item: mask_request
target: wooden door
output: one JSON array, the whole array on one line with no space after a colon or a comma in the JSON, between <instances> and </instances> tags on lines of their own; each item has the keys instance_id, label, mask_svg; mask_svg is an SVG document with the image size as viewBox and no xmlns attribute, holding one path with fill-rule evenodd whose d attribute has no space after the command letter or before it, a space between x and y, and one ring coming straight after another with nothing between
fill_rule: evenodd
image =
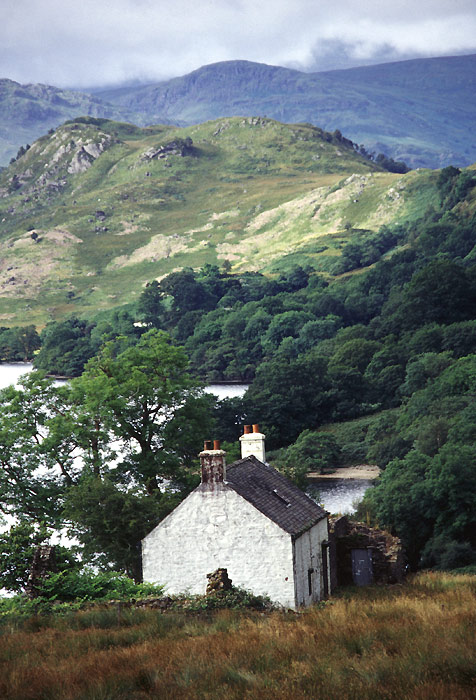
<instances>
[{"instance_id":1,"label":"wooden door","mask_svg":"<svg viewBox=\"0 0 476 700\"><path fill-rule=\"evenodd\" d=\"M352 549L352 577L355 584L359 586L364 586L373 583L372 552L368 549Z\"/></svg>"}]
</instances>

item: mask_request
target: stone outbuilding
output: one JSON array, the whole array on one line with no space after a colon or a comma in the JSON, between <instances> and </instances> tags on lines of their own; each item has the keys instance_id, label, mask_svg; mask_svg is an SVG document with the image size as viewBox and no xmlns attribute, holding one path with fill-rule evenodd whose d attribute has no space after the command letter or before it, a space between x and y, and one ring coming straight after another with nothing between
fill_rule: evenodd
<instances>
[{"instance_id":1,"label":"stone outbuilding","mask_svg":"<svg viewBox=\"0 0 476 700\"><path fill-rule=\"evenodd\" d=\"M257 426L245 426L245 433L240 439L243 458L226 467L224 452L216 440L213 445L208 441L200 454L201 468L201 484L145 538L142 543L144 580L165 585L166 594L205 594L207 586L207 573L225 567L234 584L258 595L267 595L273 601L291 609L308 605L328 596L330 589L329 549L327 512L266 462L264 436Z\"/></svg>"},{"instance_id":2,"label":"stone outbuilding","mask_svg":"<svg viewBox=\"0 0 476 700\"><path fill-rule=\"evenodd\" d=\"M405 559L402 544L398 538L385 531L354 521L345 516L330 519L329 528L331 575L331 587L333 591L338 586L353 584L360 586L372 584L382 584L402 582L405 576Z\"/></svg>"}]
</instances>

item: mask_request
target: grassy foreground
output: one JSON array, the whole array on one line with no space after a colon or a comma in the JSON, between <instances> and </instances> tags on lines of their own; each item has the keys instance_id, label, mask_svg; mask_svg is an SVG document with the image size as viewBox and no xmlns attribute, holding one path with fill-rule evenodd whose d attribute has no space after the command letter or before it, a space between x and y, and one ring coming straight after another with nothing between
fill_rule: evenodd
<instances>
[{"instance_id":1,"label":"grassy foreground","mask_svg":"<svg viewBox=\"0 0 476 700\"><path fill-rule=\"evenodd\" d=\"M0 640L0 697L5 700L79 700L138 700L144 698L247 698L398 699L453 700L474 698L476 678L476 576L422 573L405 585L344 591L330 602L299 614L284 612L268 614L223 611L204 616L132 610L122 612L119 619L116 610L81 611L69 617L31 618L20 624L3 624Z\"/></svg>"}]
</instances>

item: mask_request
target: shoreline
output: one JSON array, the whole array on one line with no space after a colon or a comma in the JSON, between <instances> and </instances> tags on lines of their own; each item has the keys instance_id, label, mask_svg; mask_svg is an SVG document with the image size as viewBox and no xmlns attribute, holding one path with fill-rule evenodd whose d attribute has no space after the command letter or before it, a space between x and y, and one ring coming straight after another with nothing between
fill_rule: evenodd
<instances>
[{"instance_id":1,"label":"shoreline","mask_svg":"<svg viewBox=\"0 0 476 700\"><path fill-rule=\"evenodd\" d=\"M377 465L371 465L363 464L349 467L336 468L336 470L331 474L321 474L317 472L312 472L308 473L307 478L311 480L340 479L359 479L372 480L379 477L381 470Z\"/></svg>"}]
</instances>

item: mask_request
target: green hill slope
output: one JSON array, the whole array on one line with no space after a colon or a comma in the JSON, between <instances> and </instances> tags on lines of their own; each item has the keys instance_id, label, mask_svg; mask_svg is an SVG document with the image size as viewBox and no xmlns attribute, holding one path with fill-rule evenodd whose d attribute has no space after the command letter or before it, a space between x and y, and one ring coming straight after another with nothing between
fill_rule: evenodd
<instances>
[{"instance_id":1,"label":"green hill slope","mask_svg":"<svg viewBox=\"0 0 476 700\"><path fill-rule=\"evenodd\" d=\"M310 74L284 68L245 61L228 61L205 66L187 75L154 85L99 92L98 96L121 107L147 115L148 124L166 118L183 125L226 116L256 114L266 115L284 122L309 122L330 130L339 129L356 142L365 144L368 149L385 152L416 167L441 167L448 164L468 165L476 160L476 143L474 136L476 101L476 55L413 60L358 68Z\"/></svg>"},{"instance_id":2,"label":"green hill slope","mask_svg":"<svg viewBox=\"0 0 476 700\"><path fill-rule=\"evenodd\" d=\"M224 119L182 129L166 126L144 128L110 121L86 118L67 123L36 142L24 155L0 174L0 238L2 250L0 265L0 322L9 324L33 322L40 324L73 313L89 316L100 310L134 301L146 282L178 268L230 261L233 270L277 270L289 260L311 264L316 270L330 270L352 230L376 231L383 224L417 218L426 207L437 201L436 174L429 170L397 175L385 172L356 153L348 141L308 125L284 125L264 117Z\"/></svg>"}]
</instances>

